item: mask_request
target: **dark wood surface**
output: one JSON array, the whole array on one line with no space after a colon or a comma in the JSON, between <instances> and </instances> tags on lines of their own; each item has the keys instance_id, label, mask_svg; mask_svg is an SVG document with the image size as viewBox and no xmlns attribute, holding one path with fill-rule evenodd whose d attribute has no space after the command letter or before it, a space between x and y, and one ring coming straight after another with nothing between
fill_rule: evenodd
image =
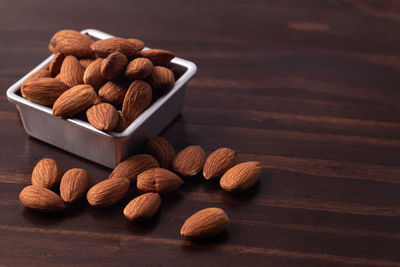
<instances>
[{"instance_id":1,"label":"dark wood surface","mask_svg":"<svg viewBox=\"0 0 400 267\"><path fill-rule=\"evenodd\" d=\"M400 5L398 1L327 0L185 1L0 1L0 152L0 265L11 266L62 265L175 265L220 266L229 265L256 266L400 266L400 98ZM28 137L18 119L15 106L7 102L5 94L7 88L49 55L46 44L53 33L63 28L96 28L115 35L142 38L148 46L175 51L178 56L194 61L199 67L197 76L189 83L183 114L162 133L178 150L190 144L200 144L208 153L219 147L226 146L237 150L240 161L256 160L262 162L263 170L260 182L248 192L233 196L220 190L217 183L206 182L200 178L187 179L178 193L163 197L161 212L147 225L135 225L126 220L122 214L123 206L137 194L134 190L121 202L111 209L95 210L83 201L61 215L43 215L24 209L18 201L18 192L29 183L32 168L40 158L49 157L56 159L64 170L75 167L87 169L94 183L106 178L110 170ZM184 241L178 232L185 219L196 211L211 206L221 207L230 215L231 223L226 232L212 239L201 242Z\"/></svg>"}]
</instances>

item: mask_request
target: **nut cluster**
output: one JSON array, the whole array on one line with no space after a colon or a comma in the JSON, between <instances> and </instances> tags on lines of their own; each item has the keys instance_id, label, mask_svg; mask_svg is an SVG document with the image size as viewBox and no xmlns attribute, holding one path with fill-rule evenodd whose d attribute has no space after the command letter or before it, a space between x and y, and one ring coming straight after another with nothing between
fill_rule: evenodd
<instances>
[{"instance_id":1,"label":"nut cluster","mask_svg":"<svg viewBox=\"0 0 400 267\"><path fill-rule=\"evenodd\" d=\"M170 51L159 49L151 49L143 50L145 45L140 39L128 39L117 37L95 41L88 35L72 30L61 30L52 37L49 44L49 49L54 55L49 65L33 74L25 80L21 87L21 94L24 98L41 105L52 107L54 116L86 118L91 125L99 130L120 132L125 129L158 98L172 88L175 83L175 77L169 62L176 56Z\"/></svg>"},{"instance_id":2,"label":"nut cluster","mask_svg":"<svg viewBox=\"0 0 400 267\"><path fill-rule=\"evenodd\" d=\"M163 195L177 190L185 182L182 178L187 179L199 175L203 170L203 176L207 180L220 178L220 187L229 192L239 192L247 190L255 184L261 175L261 167L259 162L246 162L237 164L237 154L231 149L226 147L217 149L207 157L205 151L199 146L188 146L176 154L174 149L167 140L161 137L155 137L148 140L146 150L147 154L139 154L132 156L118 164L111 173L108 178L96 184L89 189L90 179L88 173L84 170L75 168L67 171L63 174L56 161L46 158L38 162L32 173L32 185L25 187L21 192L19 196L21 203L31 209L46 212L60 211L66 208L66 204L76 201L86 193L86 197L89 204L94 207L106 207L115 204L128 194L131 184L135 184L138 190L143 194L132 199L126 206L123 211L124 216L131 221L141 221L149 219L155 215L160 207ZM181 229L181 235L190 238L203 238L213 236L223 231L229 225L229 219L227 215L222 209L213 207L200 210L186 220ZM60 196L50 189L55 189L59 184Z\"/></svg>"}]
</instances>

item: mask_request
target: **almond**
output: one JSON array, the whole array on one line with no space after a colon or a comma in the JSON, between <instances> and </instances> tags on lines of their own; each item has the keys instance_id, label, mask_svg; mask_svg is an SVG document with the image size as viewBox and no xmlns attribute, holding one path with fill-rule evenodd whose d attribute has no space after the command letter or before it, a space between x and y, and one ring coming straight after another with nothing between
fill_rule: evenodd
<instances>
[{"instance_id":1,"label":"almond","mask_svg":"<svg viewBox=\"0 0 400 267\"><path fill-rule=\"evenodd\" d=\"M137 49L135 44L131 42L130 42L126 39L118 37L114 37L112 38L105 39L103 40L99 40L95 42L90 46L93 51L99 56L104 58L105 57L106 57L110 54L115 52L119 52L124 54L129 58L133 56L137 53L138 49Z\"/></svg>"},{"instance_id":2,"label":"almond","mask_svg":"<svg viewBox=\"0 0 400 267\"><path fill-rule=\"evenodd\" d=\"M161 199L159 193L146 193L142 195L135 198L127 204L123 211L123 213L128 220L132 221L147 220L151 218L157 212L159 208L161 203Z\"/></svg>"},{"instance_id":3,"label":"almond","mask_svg":"<svg viewBox=\"0 0 400 267\"><path fill-rule=\"evenodd\" d=\"M141 40L133 38L128 38L127 40L132 43L135 44L136 48L137 51L142 50L145 46L144 42Z\"/></svg>"},{"instance_id":4,"label":"almond","mask_svg":"<svg viewBox=\"0 0 400 267\"><path fill-rule=\"evenodd\" d=\"M196 239L201 238L205 238L214 236L222 232L229 224L229 219L225 211L219 208L212 207L210 208L202 209L191 216L185 221L181 229L181 235L185 237Z\"/></svg>"},{"instance_id":5,"label":"almond","mask_svg":"<svg viewBox=\"0 0 400 267\"><path fill-rule=\"evenodd\" d=\"M101 73L101 67L103 59L99 58L98 58L89 64L84 72L83 78L83 82L86 84L90 84L93 88L97 90L98 89L103 85L105 81L102 76Z\"/></svg>"},{"instance_id":6,"label":"almond","mask_svg":"<svg viewBox=\"0 0 400 267\"><path fill-rule=\"evenodd\" d=\"M113 171L108 178L127 178L132 181L136 179L138 174L142 173L142 172L151 168L159 167L158 162L151 155L145 154L138 154L128 158L117 165Z\"/></svg>"},{"instance_id":7,"label":"almond","mask_svg":"<svg viewBox=\"0 0 400 267\"><path fill-rule=\"evenodd\" d=\"M67 171L63 176L61 180L60 187L60 195L64 202L70 203L76 201L84 195L88 188L90 183L90 179L89 174L84 170L79 168L75 168Z\"/></svg>"},{"instance_id":8,"label":"almond","mask_svg":"<svg viewBox=\"0 0 400 267\"><path fill-rule=\"evenodd\" d=\"M181 175L186 177L193 176L197 175L202 169L206 158L205 151L199 146L188 146L179 152L176 156L172 164L174 171Z\"/></svg>"},{"instance_id":9,"label":"almond","mask_svg":"<svg viewBox=\"0 0 400 267\"><path fill-rule=\"evenodd\" d=\"M78 57L87 57L92 56L93 52L90 47L93 42L92 38L89 36L73 30L62 30L53 35L50 41L50 46L59 53L66 55L72 55Z\"/></svg>"},{"instance_id":10,"label":"almond","mask_svg":"<svg viewBox=\"0 0 400 267\"><path fill-rule=\"evenodd\" d=\"M107 179L93 186L87 193L87 199L90 205L96 207L105 207L110 206L116 203L120 200L126 195L129 190L130 184L129 180L125 178L115 178L111 179Z\"/></svg>"},{"instance_id":11,"label":"almond","mask_svg":"<svg viewBox=\"0 0 400 267\"><path fill-rule=\"evenodd\" d=\"M95 105L99 104L104 103L104 102L101 97L99 97L96 93L96 98L94 102L93 101L93 105Z\"/></svg>"},{"instance_id":12,"label":"almond","mask_svg":"<svg viewBox=\"0 0 400 267\"><path fill-rule=\"evenodd\" d=\"M161 49L149 49L147 50L141 50L139 54L143 57L147 58L152 61L153 64L156 65L162 65L166 64L172 60L175 56L175 55L173 52Z\"/></svg>"},{"instance_id":13,"label":"almond","mask_svg":"<svg viewBox=\"0 0 400 267\"><path fill-rule=\"evenodd\" d=\"M63 54L57 53L56 53L52 59L49 64L49 71L50 71L52 76L54 77L60 72L63 61L65 57Z\"/></svg>"},{"instance_id":14,"label":"almond","mask_svg":"<svg viewBox=\"0 0 400 267\"><path fill-rule=\"evenodd\" d=\"M224 147L217 150L210 154L206 160L203 169L203 175L206 180L218 178L222 176L227 170L236 165L237 161L237 156L235 151L231 149Z\"/></svg>"},{"instance_id":15,"label":"almond","mask_svg":"<svg viewBox=\"0 0 400 267\"><path fill-rule=\"evenodd\" d=\"M80 59L79 61L81 65L84 69L86 69L90 63L94 61L94 59L86 58L84 59Z\"/></svg>"},{"instance_id":16,"label":"almond","mask_svg":"<svg viewBox=\"0 0 400 267\"><path fill-rule=\"evenodd\" d=\"M70 87L72 87L83 83L83 80L84 70L82 66L76 57L70 55L65 57L62 64L59 75L59 79L63 82Z\"/></svg>"},{"instance_id":17,"label":"almond","mask_svg":"<svg viewBox=\"0 0 400 267\"><path fill-rule=\"evenodd\" d=\"M117 105L121 105L122 104L128 88L129 84L127 86L127 82L122 80L117 80L113 81L109 81L107 82L99 89L98 93L99 95L104 101L112 103Z\"/></svg>"},{"instance_id":18,"label":"almond","mask_svg":"<svg viewBox=\"0 0 400 267\"><path fill-rule=\"evenodd\" d=\"M150 154L154 156L157 160L162 168L168 169L170 168L175 157L176 156L174 148L171 145L167 140L161 137L155 137L148 140L146 150Z\"/></svg>"},{"instance_id":19,"label":"almond","mask_svg":"<svg viewBox=\"0 0 400 267\"><path fill-rule=\"evenodd\" d=\"M37 163L33 170L32 175L31 181L33 185L36 185L47 188L52 188L60 183L62 175L62 171L55 160L48 158L44 158Z\"/></svg>"},{"instance_id":20,"label":"almond","mask_svg":"<svg viewBox=\"0 0 400 267\"><path fill-rule=\"evenodd\" d=\"M39 186L35 185L31 185L26 187L20 192L19 197L20 200L23 205L30 209L45 212L55 212L63 210L65 207L65 205L61 198L54 192L46 188Z\"/></svg>"},{"instance_id":21,"label":"almond","mask_svg":"<svg viewBox=\"0 0 400 267\"><path fill-rule=\"evenodd\" d=\"M124 116L122 112L123 111L118 111L119 119L118 123L115 129L113 130L116 132L120 132L124 131L127 127L127 124Z\"/></svg>"},{"instance_id":22,"label":"almond","mask_svg":"<svg viewBox=\"0 0 400 267\"><path fill-rule=\"evenodd\" d=\"M183 180L174 173L166 169L160 168L153 168L145 171L141 173L137 176L137 188L142 191L146 192L150 192L167 193L172 192L176 190L183 184Z\"/></svg>"},{"instance_id":23,"label":"almond","mask_svg":"<svg viewBox=\"0 0 400 267\"><path fill-rule=\"evenodd\" d=\"M123 72L128 62L128 60L126 56L122 53L118 52L114 52L109 55L102 61L101 66L101 74L103 78L107 80L111 80L115 79L120 76Z\"/></svg>"},{"instance_id":24,"label":"almond","mask_svg":"<svg viewBox=\"0 0 400 267\"><path fill-rule=\"evenodd\" d=\"M137 80L132 83L128 89L123 102L122 111L124 115L128 125L132 123L150 104L152 99L152 90L151 86L147 83L141 80Z\"/></svg>"},{"instance_id":25,"label":"almond","mask_svg":"<svg viewBox=\"0 0 400 267\"><path fill-rule=\"evenodd\" d=\"M55 102L53 106L53 115L58 116L68 117L78 113L86 109L92 105L98 96L92 86L83 84L85 85L78 85L71 88L64 92Z\"/></svg>"},{"instance_id":26,"label":"almond","mask_svg":"<svg viewBox=\"0 0 400 267\"><path fill-rule=\"evenodd\" d=\"M232 192L239 192L244 191L248 189L256 183L259 178L261 174L261 166L259 162L245 162L237 165L231 168L221 177L220 184L221 188L227 191Z\"/></svg>"},{"instance_id":27,"label":"almond","mask_svg":"<svg viewBox=\"0 0 400 267\"><path fill-rule=\"evenodd\" d=\"M58 53L55 49L51 44L52 43L49 43L48 48L50 52L54 54Z\"/></svg>"},{"instance_id":28,"label":"almond","mask_svg":"<svg viewBox=\"0 0 400 267\"><path fill-rule=\"evenodd\" d=\"M145 58L137 58L128 63L125 72L125 76L129 78L130 79L143 79L150 75L153 71L153 65L151 61L149 59Z\"/></svg>"},{"instance_id":29,"label":"almond","mask_svg":"<svg viewBox=\"0 0 400 267\"><path fill-rule=\"evenodd\" d=\"M162 94L174 87L175 83L175 80L174 75L171 70L165 67L159 66L155 66L153 71L152 73L148 78L149 83L152 87L153 88L161 94Z\"/></svg>"},{"instance_id":30,"label":"almond","mask_svg":"<svg viewBox=\"0 0 400 267\"><path fill-rule=\"evenodd\" d=\"M34 73L27 78L25 80L21 87L23 87L25 83L26 83L35 79L42 78L51 78L52 76L50 71L45 69L40 69L42 70L39 70Z\"/></svg>"},{"instance_id":31,"label":"almond","mask_svg":"<svg viewBox=\"0 0 400 267\"><path fill-rule=\"evenodd\" d=\"M25 98L29 100L38 104L50 107L62 93L68 90L68 86L62 82L53 78L37 78L24 83L21 89L21 95Z\"/></svg>"},{"instance_id":32,"label":"almond","mask_svg":"<svg viewBox=\"0 0 400 267\"><path fill-rule=\"evenodd\" d=\"M95 105L94 105L87 110L86 112L87 118L90 124L96 128L103 131L111 131L117 126L119 118L118 112L114 106L108 103L103 103Z\"/></svg>"}]
</instances>

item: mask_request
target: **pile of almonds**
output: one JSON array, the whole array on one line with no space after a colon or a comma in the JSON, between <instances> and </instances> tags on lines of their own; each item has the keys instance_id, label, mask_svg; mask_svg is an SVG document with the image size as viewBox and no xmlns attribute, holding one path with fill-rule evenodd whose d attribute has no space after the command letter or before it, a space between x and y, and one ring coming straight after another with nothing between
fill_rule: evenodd
<instances>
[{"instance_id":1,"label":"pile of almonds","mask_svg":"<svg viewBox=\"0 0 400 267\"><path fill-rule=\"evenodd\" d=\"M220 148L213 152L207 157L205 151L199 146L187 146L176 155L174 149L167 140L161 137L155 137L148 140L146 151L149 154L141 154L135 155L118 164L107 179L100 182L93 186L88 190L90 183L89 175L85 170L76 168L69 170L62 175L61 169L53 159L45 158L38 162L32 173L32 185L25 187L21 192L19 196L21 203L31 209L46 212L60 211L66 208L68 204L77 200L86 194L87 202L94 207L105 207L113 205L125 197L129 190L131 184L135 185L142 195L136 197L127 204L123 211L124 216L131 221L141 221L149 219L158 211L162 200L160 196L177 190L184 182L181 177L189 178L199 175L202 171L205 179L220 179L220 187L229 192L242 192L253 186L259 178L261 173L260 162L246 162L237 164L237 155L231 148ZM212 207L198 211L186 220L181 229L181 235L190 238L203 238L213 236L223 231L229 225L229 219L227 215L222 209ZM59 187L60 196L51 190Z\"/></svg>"},{"instance_id":2,"label":"pile of almonds","mask_svg":"<svg viewBox=\"0 0 400 267\"><path fill-rule=\"evenodd\" d=\"M174 86L175 78L169 63L175 56L172 52L160 49L152 49L142 50L146 46L140 39L128 39L117 37L95 41L88 35L72 30L60 30L50 39L49 50L55 54L49 65L33 74L25 80L21 87L21 94L24 98L41 105L52 107L53 116L70 117L86 118L93 127L103 131L121 132L139 116L155 100Z\"/></svg>"}]
</instances>

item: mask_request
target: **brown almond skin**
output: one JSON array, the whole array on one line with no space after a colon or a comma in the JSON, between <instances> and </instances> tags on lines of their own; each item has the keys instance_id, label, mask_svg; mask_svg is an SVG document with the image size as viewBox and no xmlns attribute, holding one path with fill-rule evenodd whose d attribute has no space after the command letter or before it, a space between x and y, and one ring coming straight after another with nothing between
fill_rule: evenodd
<instances>
[{"instance_id":1,"label":"brown almond skin","mask_svg":"<svg viewBox=\"0 0 400 267\"><path fill-rule=\"evenodd\" d=\"M49 71L51 72L51 76L54 77L59 73L61 69L62 63L65 57L63 54L57 53L56 53L52 59L49 64Z\"/></svg>"},{"instance_id":2,"label":"brown almond skin","mask_svg":"<svg viewBox=\"0 0 400 267\"><path fill-rule=\"evenodd\" d=\"M115 52L119 52L125 54L125 56L129 58L133 56L137 53L138 49L137 49L135 44L123 38L118 37L114 37L112 38L105 39L103 40L99 40L95 42L90 46L94 53L101 57L105 58L106 57L110 54Z\"/></svg>"},{"instance_id":3,"label":"brown almond skin","mask_svg":"<svg viewBox=\"0 0 400 267\"><path fill-rule=\"evenodd\" d=\"M29 100L38 104L46 106L51 107L58 98L62 94L67 90L68 90L68 86L62 82L56 79L52 78L37 78L29 81L25 81L21 89L21 95L25 98Z\"/></svg>"},{"instance_id":4,"label":"brown almond skin","mask_svg":"<svg viewBox=\"0 0 400 267\"><path fill-rule=\"evenodd\" d=\"M176 155L174 148L171 145L167 140L161 137L156 137L149 139L147 143L146 150L149 154L153 155L157 160L162 168L168 169L171 168L172 163Z\"/></svg>"},{"instance_id":5,"label":"brown almond skin","mask_svg":"<svg viewBox=\"0 0 400 267\"><path fill-rule=\"evenodd\" d=\"M52 188L53 188L60 183L62 175L62 171L61 169L55 160L48 158L44 158L37 163L33 170L31 180L32 184L35 185L51 189Z\"/></svg>"},{"instance_id":6,"label":"brown almond skin","mask_svg":"<svg viewBox=\"0 0 400 267\"><path fill-rule=\"evenodd\" d=\"M198 239L211 237L216 235L222 232L229 224L229 219L226 213L222 209L213 207L200 210L188 218L184 223L181 229L181 235L188 238L193 239Z\"/></svg>"},{"instance_id":7,"label":"brown almond skin","mask_svg":"<svg viewBox=\"0 0 400 267\"><path fill-rule=\"evenodd\" d=\"M90 63L94 61L94 59L86 58L82 59L79 60L79 61L81 65L84 69L86 69Z\"/></svg>"},{"instance_id":8,"label":"brown almond skin","mask_svg":"<svg viewBox=\"0 0 400 267\"><path fill-rule=\"evenodd\" d=\"M26 207L30 209L42 212L57 212L61 211L65 209L65 205L61 198L57 194L50 190L46 188L36 185L31 185L24 188L19 194L19 198L22 204Z\"/></svg>"},{"instance_id":9,"label":"brown almond skin","mask_svg":"<svg viewBox=\"0 0 400 267\"><path fill-rule=\"evenodd\" d=\"M124 131L127 127L128 126L126 122L125 118L122 112L123 111L118 111L119 119L118 123L115 129L114 128L114 132L119 132L117 133Z\"/></svg>"},{"instance_id":10,"label":"brown almond skin","mask_svg":"<svg viewBox=\"0 0 400 267\"><path fill-rule=\"evenodd\" d=\"M114 52L109 55L102 61L101 68L101 74L104 79L108 80L112 80L118 78L124 71L126 65L127 65L128 61L127 57L122 53L118 52Z\"/></svg>"},{"instance_id":11,"label":"brown almond skin","mask_svg":"<svg viewBox=\"0 0 400 267\"><path fill-rule=\"evenodd\" d=\"M159 49L150 49L146 50L142 50L139 54L143 57L147 58L152 61L154 65L164 65L171 61L175 56L176 55L172 52L167 50Z\"/></svg>"},{"instance_id":12,"label":"brown almond skin","mask_svg":"<svg viewBox=\"0 0 400 267\"><path fill-rule=\"evenodd\" d=\"M60 187L60 195L64 202L71 203L81 198L86 192L89 186L90 182L90 177L88 173L84 170L79 168L74 168L67 171L63 176L61 180Z\"/></svg>"},{"instance_id":13,"label":"brown almond skin","mask_svg":"<svg viewBox=\"0 0 400 267\"><path fill-rule=\"evenodd\" d=\"M123 211L124 216L129 220L134 222L135 221L140 221L147 220L154 216L159 209L161 202L161 196L157 193L145 193L135 198L127 204Z\"/></svg>"},{"instance_id":14,"label":"brown almond skin","mask_svg":"<svg viewBox=\"0 0 400 267\"><path fill-rule=\"evenodd\" d=\"M132 43L135 44L136 48L136 50L139 50L137 51L141 50L145 47L145 43L141 40L134 38L128 38L127 40Z\"/></svg>"},{"instance_id":15,"label":"brown almond skin","mask_svg":"<svg viewBox=\"0 0 400 267\"><path fill-rule=\"evenodd\" d=\"M151 86L147 83L141 80L137 80L132 83L128 89L123 102L122 111L124 115L128 125L130 124L150 105L152 97L152 90Z\"/></svg>"},{"instance_id":16,"label":"brown almond skin","mask_svg":"<svg viewBox=\"0 0 400 267\"><path fill-rule=\"evenodd\" d=\"M93 53L90 46L93 42L92 38L89 36L73 30L61 30L54 34L50 41L49 49L53 51L53 49L59 53L66 55L72 55L81 58L86 57L90 57Z\"/></svg>"},{"instance_id":17,"label":"brown almond skin","mask_svg":"<svg viewBox=\"0 0 400 267\"><path fill-rule=\"evenodd\" d=\"M130 79L143 79L149 76L153 71L153 64L149 59L145 58L141 57L143 58L137 58L129 62L129 63L126 68L125 72L125 76Z\"/></svg>"},{"instance_id":18,"label":"brown almond skin","mask_svg":"<svg viewBox=\"0 0 400 267\"><path fill-rule=\"evenodd\" d=\"M72 87L83 83L84 70L82 66L76 57L69 55L70 56L66 56L62 63L59 75L59 79L63 82L70 87Z\"/></svg>"},{"instance_id":19,"label":"brown almond skin","mask_svg":"<svg viewBox=\"0 0 400 267\"><path fill-rule=\"evenodd\" d=\"M155 66L152 73L148 78L148 80L152 88L162 94L173 88L175 84L175 80L174 75L172 71L165 67L159 66Z\"/></svg>"},{"instance_id":20,"label":"brown almond skin","mask_svg":"<svg viewBox=\"0 0 400 267\"><path fill-rule=\"evenodd\" d=\"M27 78L25 80L21 87L23 87L25 83L26 83L35 79L42 78L51 78L52 76L51 72L49 70L45 69L40 69L31 75Z\"/></svg>"},{"instance_id":21,"label":"brown almond skin","mask_svg":"<svg viewBox=\"0 0 400 267\"><path fill-rule=\"evenodd\" d=\"M229 148L224 147L218 149L210 154L206 160L204 164L203 170L203 174L204 178L208 180L211 179L215 179L221 177L227 170L236 165L237 161L237 155L235 151Z\"/></svg>"},{"instance_id":22,"label":"brown almond skin","mask_svg":"<svg viewBox=\"0 0 400 267\"><path fill-rule=\"evenodd\" d=\"M103 131L112 131L117 125L119 120L119 116L117 111L116 108L112 105L108 103L99 103L101 104L94 105L87 110L86 112L87 118L90 124L96 128Z\"/></svg>"},{"instance_id":23,"label":"brown almond skin","mask_svg":"<svg viewBox=\"0 0 400 267\"><path fill-rule=\"evenodd\" d=\"M178 176L174 173L166 169L160 168L153 168L145 171L141 173L137 176L137 188L142 191L147 192L157 192L163 194L175 191L183 184L183 180Z\"/></svg>"},{"instance_id":24,"label":"brown almond skin","mask_svg":"<svg viewBox=\"0 0 400 267\"><path fill-rule=\"evenodd\" d=\"M262 168L259 162L245 162L237 165L231 168L221 177L220 184L221 188L229 192L241 192L246 190L253 186L257 181L260 177Z\"/></svg>"},{"instance_id":25,"label":"brown almond skin","mask_svg":"<svg viewBox=\"0 0 400 267\"><path fill-rule=\"evenodd\" d=\"M126 94L129 84L127 86L127 82L122 80L117 80L113 81L109 81L104 84L99 90L98 93L99 95L104 101L118 105L122 104Z\"/></svg>"},{"instance_id":26,"label":"brown almond skin","mask_svg":"<svg viewBox=\"0 0 400 267\"><path fill-rule=\"evenodd\" d=\"M129 190L130 184L129 180L125 178L116 178L112 179L107 179L93 186L87 193L87 199L90 205L94 207L105 207L110 206L116 203L120 200L126 195Z\"/></svg>"},{"instance_id":27,"label":"brown almond skin","mask_svg":"<svg viewBox=\"0 0 400 267\"><path fill-rule=\"evenodd\" d=\"M83 82L90 85L96 90L100 88L104 83L105 81L101 74L101 67L103 59L99 58L90 63L87 67L84 72L83 78Z\"/></svg>"},{"instance_id":28,"label":"brown almond skin","mask_svg":"<svg viewBox=\"0 0 400 267\"><path fill-rule=\"evenodd\" d=\"M160 167L156 159L150 155L146 154L138 154L128 158L117 165L112 172L109 177L111 179L120 177L127 178L132 181L136 180L137 175L151 168Z\"/></svg>"},{"instance_id":29,"label":"brown almond skin","mask_svg":"<svg viewBox=\"0 0 400 267\"><path fill-rule=\"evenodd\" d=\"M179 152L176 156L173 162L172 166L174 171L183 176L188 177L194 176L198 174L202 170L206 157L205 151L199 146L188 146Z\"/></svg>"},{"instance_id":30,"label":"brown almond skin","mask_svg":"<svg viewBox=\"0 0 400 267\"><path fill-rule=\"evenodd\" d=\"M68 117L76 114L86 109L92 105L96 99L97 95L95 91L91 85L87 85L83 84L84 85L78 85L71 88L63 93L55 102L53 106L53 116L59 116Z\"/></svg>"}]
</instances>

